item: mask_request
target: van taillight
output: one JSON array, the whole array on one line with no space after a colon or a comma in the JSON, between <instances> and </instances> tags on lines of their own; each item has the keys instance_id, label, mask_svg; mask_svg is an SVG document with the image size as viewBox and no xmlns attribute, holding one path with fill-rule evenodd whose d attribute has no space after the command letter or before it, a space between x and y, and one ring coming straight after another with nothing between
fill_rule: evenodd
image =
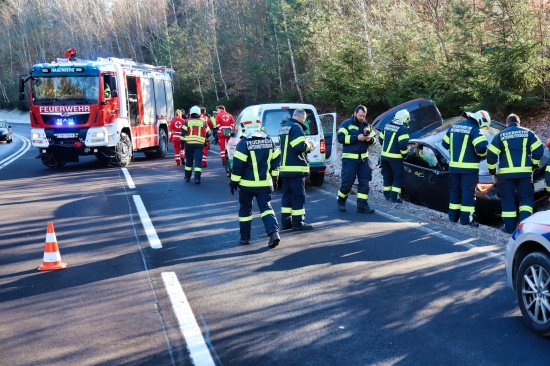
<instances>
[{"instance_id":1,"label":"van taillight","mask_svg":"<svg viewBox=\"0 0 550 366\"><path fill-rule=\"evenodd\" d=\"M326 146L325 141L326 140L322 139L320 141L320 153L326 153Z\"/></svg>"}]
</instances>

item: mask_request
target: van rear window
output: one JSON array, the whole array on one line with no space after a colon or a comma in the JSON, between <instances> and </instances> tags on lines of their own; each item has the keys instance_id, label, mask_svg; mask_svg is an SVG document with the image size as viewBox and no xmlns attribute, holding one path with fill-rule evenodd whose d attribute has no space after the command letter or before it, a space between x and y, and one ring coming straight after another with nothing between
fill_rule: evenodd
<instances>
[{"instance_id":1,"label":"van rear window","mask_svg":"<svg viewBox=\"0 0 550 366\"><path fill-rule=\"evenodd\" d=\"M264 128L264 132L271 136L278 136L279 132L281 128L292 116L294 109L280 109L276 110L266 110L263 116L262 125ZM313 111L309 109L305 109L306 115L306 119L304 122L307 128L304 135L318 135L318 128Z\"/></svg>"}]
</instances>

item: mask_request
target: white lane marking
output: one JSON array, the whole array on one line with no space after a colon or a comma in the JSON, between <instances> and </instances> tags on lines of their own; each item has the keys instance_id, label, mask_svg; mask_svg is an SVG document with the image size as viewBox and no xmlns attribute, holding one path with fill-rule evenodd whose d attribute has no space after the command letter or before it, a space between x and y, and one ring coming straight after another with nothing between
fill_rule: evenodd
<instances>
[{"instance_id":1,"label":"white lane marking","mask_svg":"<svg viewBox=\"0 0 550 366\"><path fill-rule=\"evenodd\" d=\"M8 165L17 159L29 150L31 146L30 142L31 141L21 135L17 134L13 134L13 135L18 137L19 138L23 141L23 145L18 151L6 158L1 161L0 162L0 169L1 169Z\"/></svg>"},{"instance_id":2,"label":"white lane marking","mask_svg":"<svg viewBox=\"0 0 550 366\"><path fill-rule=\"evenodd\" d=\"M216 366L206 344L204 338L181 286L174 272L162 272L162 277L182 333L186 341L190 356L195 366Z\"/></svg>"},{"instance_id":3,"label":"white lane marking","mask_svg":"<svg viewBox=\"0 0 550 366\"><path fill-rule=\"evenodd\" d=\"M162 245L154 227L151 221L140 196L138 195L133 195L133 199L135 204L143 226L146 234L148 238L150 244L153 249L161 249Z\"/></svg>"},{"instance_id":4,"label":"white lane marking","mask_svg":"<svg viewBox=\"0 0 550 366\"><path fill-rule=\"evenodd\" d=\"M455 245L462 245L470 249L478 249L481 247L468 242L471 240L461 240L454 238L450 236L434 230L428 228L422 225L418 225L416 228L426 233L440 238L450 242ZM416 223L416 221L401 218L382 211L378 209L376 213L394 221L412 223ZM497 259L499 261L504 261L505 259L503 255L489 251L485 252L482 252L482 254L488 257ZM325 195L329 195L336 200L336 195L332 192L327 191L322 188L316 188ZM348 198L348 202L356 206L356 202Z\"/></svg>"},{"instance_id":5,"label":"white lane marking","mask_svg":"<svg viewBox=\"0 0 550 366\"><path fill-rule=\"evenodd\" d=\"M131 189L137 188L136 187L131 176L126 168L122 168L122 170L124 174L128 184L128 186Z\"/></svg>"}]
</instances>

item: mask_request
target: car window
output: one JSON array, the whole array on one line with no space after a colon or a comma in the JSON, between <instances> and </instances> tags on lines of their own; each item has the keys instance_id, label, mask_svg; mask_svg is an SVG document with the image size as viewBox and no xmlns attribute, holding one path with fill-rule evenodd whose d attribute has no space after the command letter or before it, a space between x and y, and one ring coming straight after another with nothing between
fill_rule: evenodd
<instances>
[{"instance_id":1,"label":"car window","mask_svg":"<svg viewBox=\"0 0 550 366\"><path fill-rule=\"evenodd\" d=\"M413 143L408 145L408 153L405 159L406 162L420 167L432 169L440 169L444 170L444 164L440 164L440 159L438 159L438 156L434 150L427 146Z\"/></svg>"},{"instance_id":2,"label":"car window","mask_svg":"<svg viewBox=\"0 0 550 366\"><path fill-rule=\"evenodd\" d=\"M0 128L7 128L7 123L3 121L0 121Z\"/></svg>"},{"instance_id":3,"label":"car window","mask_svg":"<svg viewBox=\"0 0 550 366\"><path fill-rule=\"evenodd\" d=\"M292 116L294 109L278 109L274 110L265 110L262 121L262 125L264 128L264 132L271 136L278 136L279 132L281 128ZM318 129L317 124L315 120L315 115L311 109L305 109L306 113L306 119L304 123L307 128L304 135L318 135Z\"/></svg>"}]
</instances>

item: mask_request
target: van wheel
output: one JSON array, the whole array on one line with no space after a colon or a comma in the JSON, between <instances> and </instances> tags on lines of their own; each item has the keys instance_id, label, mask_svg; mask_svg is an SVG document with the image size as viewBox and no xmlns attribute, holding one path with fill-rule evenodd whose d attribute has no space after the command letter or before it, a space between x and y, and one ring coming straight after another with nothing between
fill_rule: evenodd
<instances>
[{"instance_id":1,"label":"van wheel","mask_svg":"<svg viewBox=\"0 0 550 366\"><path fill-rule=\"evenodd\" d=\"M544 336L550 336L550 309L547 307L550 300L550 257L547 253L539 252L533 252L525 257L521 263L517 272L515 285L518 302L524 321L532 331Z\"/></svg>"},{"instance_id":2,"label":"van wheel","mask_svg":"<svg viewBox=\"0 0 550 366\"><path fill-rule=\"evenodd\" d=\"M311 185L314 186L320 186L323 184L324 180L324 173L318 173L316 174L311 174L310 177Z\"/></svg>"}]
</instances>

